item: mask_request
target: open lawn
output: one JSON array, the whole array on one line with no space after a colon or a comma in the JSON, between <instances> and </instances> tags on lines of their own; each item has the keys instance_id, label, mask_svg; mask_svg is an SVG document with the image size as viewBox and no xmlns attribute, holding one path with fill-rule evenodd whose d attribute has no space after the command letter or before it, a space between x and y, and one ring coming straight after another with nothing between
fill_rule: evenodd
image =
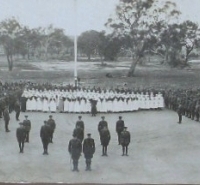
<instances>
[{"instance_id":1,"label":"open lawn","mask_svg":"<svg viewBox=\"0 0 200 185\"><path fill-rule=\"evenodd\" d=\"M81 79L82 85L99 86L106 87L121 86L125 83L131 87L141 87L176 88L185 88L198 87L200 84L199 78L200 80L200 64L196 62L191 63L191 67L186 69L171 68L167 66L161 65L157 61L153 61L142 66L137 66L135 74L135 77L130 78L126 76L128 70L130 65L131 61L106 62L107 65L103 66L100 65L100 62L78 62L78 75ZM13 72L8 72L6 60L0 59L0 79L4 81L11 81L28 80L40 82L47 81L54 83L66 83L70 82L73 83L74 66L74 62L49 61L47 62L41 61L29 62L23 61L19 61L15 62ZM107 78L105 74L110 73L113 75L113 78Z\"/></svg>"}]
</instances>

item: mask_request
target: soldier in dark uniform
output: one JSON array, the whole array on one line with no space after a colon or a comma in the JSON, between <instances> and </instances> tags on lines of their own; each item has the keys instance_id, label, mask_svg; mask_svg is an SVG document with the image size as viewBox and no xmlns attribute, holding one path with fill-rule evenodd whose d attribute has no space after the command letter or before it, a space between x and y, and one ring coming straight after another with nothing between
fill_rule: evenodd
<instances>
[{"instance_id":1,"label":"soldier in dark uniform","mask_svg":"<svg viewBox=\"0 0 200 185\"><path fill-rule=\"evenodd\" d=\"M80 126L80 128L82 128L84 132L84 122L80 119L82 119L82 116L78 116L78 120L79 119L76 123L76 126Z\"/></svg>"},{"instance_id":2,"label":"soldier in dark uniform","mask_svg":"<svg viewBox=\"0 0 200 185\"><path fill-rule=\"evenodd\" d=\"M3 114L4 119L5 123L5 130L6 132L10 132L10 130L8 128L9 123L10 119L10 117L9 112L7 107L4 107Z\"/></svg>"},{"instance_id":3,"label":"soldier in dark uniform","mask_svg":"<svg viewBox=\"0 0 200 185\"><path fill-rule=\"evenodd\" d=\"M28 117L29 116L25 115L25 121L24 119L23 124L26 130L26 138L25 142L29 142L29 135L31 128L31 121L27 119Z\"/></svg>"},{"instance_id":4,"label":"soldier in dark uniform","mask_svg":"<svg viewBox=\"0 0 200 185\"><path fill-rule=\"evenodd\" d=\"M27 98L24 96L23 95L20 99L21 106L21 110L22 112L26 112L26 106Z\"/></svg>"},{"instance_id":5,"label":"soldier in dark uniform","mask_svg":"<svg viewBox=\"0 0 200 185\"><path fill-rule=\"evenodd\" d=\"M76 125L76 127L73 132L73 135L78 138L81 142L82 143L84 136L84 130L78 125Z\"/></svg>"},{"instance_id":6,"label":"soldier in dark uniform","mask_svg":"<svg viewBox=\"0 0 200 185\"><path fill-rule=\"evenodd\" d=\"M191 107L191 119L194 120L195 115L195 111L196 103L193 99Z\"/></svg>"},{"instance_id":7,"label":"soldier in dark uniform","mask_svg":"<svg viewBox=\"0 0 200 185\"><path fill-rule=\"evenodd\" d=\"M91 171L91 160L93 157L94 152L95 154L95 143L93 138L91 138L91 134L89 133L87 134L88 138L85 139L83 143L83 151L86 161L86 171L89 171L87 170Z\"/></svg>"},{"instance_id":8,"label":"soldier in dark uniform","mask_svg":"<svg viewBox=\"0 0 200 185\"><path fill-rule=\"evenodd\" d=\"M20 153L23 153L25 139L26 137L26 130L24 126L23 127L23 123L18 123L21 125L19 126L21 127L17 128L16 133L17 140L19 145L20 151Z\"/></svg>"},{"instance_id":9,"label":"soldier in dark uniform","mask_svg":"<svg viewBox=\"0 0 200 185\"><path fill-rule=\"evenodd\" d=\"M99 122L98 127L98 128L99 134L100 132L106 125L108 128L108 124L106 120L105 122L105 116L100 117L103 119Z\"/></svg>"},{"instance_id":10,"label":"soldier in dark uniform","mask_svg":"<svg viewBox=\"0 0 200 185\"><path fill-rule=\"evenodd\" d=\"M78 161L81 155L82 150L82 146L81 142L77 137L73 135L73 139L72 139L69 141L68 150L70 154L73 161L73 171L77 171L77 172L79 171L78 166Z\"/></svg>"},{"instance_id":11,"label":"soldier in dark uniform","mask_svg":"<svg viewBox=\"0 0 200 185\"><path fill-rule=\"evenodd\" d=\"M19 101L16 101L15 104L15 108L16 116L16 120L19 121L20 109L20 105Z\"/></svg>"},{"instance_id":12,"label":"soldier in dark uniform","mask_svg":"<svg viewBox=\"0 0 200 185\"><path fill-rule=\"evenodd\" d=\"M200 105L200 101L197 101L195 108L195 113L196 121L199 121L199 117Z\"/></svg>"},{"instance_id":13,"label":"soldier in dark uniform","mask_svg":"<svg viewBox=\"0 0 200 185\"><path fill-rule=\"evenodd\" d=\"M179 119L178 123L181 124L182 120L182 104L180 102L177 109L177 111Z\"/></svg>"},{"instance_id":14,"label":"soldier in dark uniform","mask_svg":"<svg viewBox=\"0 0 200 185\"><path fill-rule=\"evenodd\" d=\"M120 137L122 130L123 132L124 126L124 121L122 120L122 116L119 116L119 119L116 123L116 131L118 135L118 143L120 146Z\"/></svg>"},{"instance_id":15,"label":"soldier in dark uniform","mask_svg":"<svg viewBox=\"0 0 200 185\"><path fill-rule=\"evenodd\" d=\"M51 116L50 114L49 119L47 122L51 129L50 128L51 132L50 139L50 143L53 143L53 136L56 126L55 120L52 118L52 114Z\"/></svg>"},{"instance_id":16,"label":"soldier in dark uniform","mask_svg":"<svg viewBox=\"0 0 200 185\"><path fill-rule=\"evenodd\" d=\"M120 143L122 146L122 156L126 155L127 156L128 156L128 146L130 142L131 137L129 132L127 131L127 127L124 127L124 129L121 133L120 139ZM126 154L125 153L126 151Z\"/></svg>"},{"instance_id":17,"label":"soldier in dark uniform","mask_svg":"<svg viewBox=\"0 0 200 185\"><path fill-rule=\"evenodd\" d=\"M44 121L44 124L41 128L40 132L40 136L42 141L43 147L44 150L43 155L48 155L48 145L50 140L51 132L50 126L48 125L47 121Z\"/></svg>"},{"instance_id":18,"label":"soldier in dark uniform","mask_svg":"<svg viewBox=\"0 0 200 185\"><path fill-rule=\"evenodd\" d=\"M100 137L102 148L102 156L107 156L107 147L109 144L109 142L111 138L110 133L107 127L108 126L104 126L102 130L100 132Z\"/></svg>"}]
</instances>

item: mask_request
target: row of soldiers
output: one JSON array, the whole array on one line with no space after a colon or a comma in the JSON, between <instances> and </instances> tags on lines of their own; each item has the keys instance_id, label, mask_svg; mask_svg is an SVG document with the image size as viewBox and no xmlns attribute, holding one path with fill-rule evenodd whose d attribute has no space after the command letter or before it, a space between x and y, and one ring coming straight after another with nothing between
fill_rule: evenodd
<instances>
[{"instance_id":1,"label":"row of soldiers","mask_svg":"<svg viewBox=\"0 0 200 185\"><path fill-rule=\"evenodd\" d=\"M84 122L80 119L83 117L79 116L79 120L76 123L75 130L74 128L73 135L73 139L71 139L68 146L68 150L70 154L73 161L73 171L79 171L78 168L78 162L81 155L82 150L83 151L85 159L86 165L86 171L91 170L91 164L93 156L95 152L95 142L93 138L91 138L91 133L87 133L88 138L84 139ZM122 145L122 156L128 156L128 146L130 142L130 132L127 131L127 127L125 127L124 122L121 116L119 116L119 120L116 123L116 131L118 135L118 139L119 145ZM109 144L111 137L110 132L108 128L108 124L106 120L105 121L105 116L101 116L102 120L99 122L98 126L98 130L102 147L102 156L108 156L107 153L107 148Z\"/></svg>"},{"instance_id":2,"label":"row of soldiers","mask_svg":"<svg viewBox=\"0 0 200 185\"><path fill-rule=\"evenodd\" d=\"M84 153L85 160L86 164L86 171L91 171L91 165L93 156L95 152L95 142L90 133L87 134L87 138L84 139L84 133L85 128L84 123L82 120L82 116L78 116L78 120L76 124L75 128L73 132L73 138L69 141L68 150L70 154L73 161L73 171L78 171L78 162L82 152ZM40 135L43 146L43 151L44 149L43 155L48 155L48 147L49 143L53 143L53 136L56 126L55 120L53 118L51 114L48 120L44 121L44 125L40 128ZM126 128L123 119L122 121L122 116L119 116L119 120L116 123L116 131L118 135L118 144L122 146L122 156L128 156L128 146L130 142L130 132L127 131L127 126ZM16 133L17 140L19 145L20 153L24 153L24 143L29 141L29 136L31 128L31 121L29 120L27 115L25 115L25 120L19 123L19 128L17 128ZM98 130L102 147L102 156L107 156L107 148L109 144L111 137L107 121L105 120L105 116L101 116L102 120L98 123Z\"/></svg>"},{"instance_id":3,"label":"row of soldiers","mask_svg":"<svg viewBox=\"0 0 200 185\"><path fill-rule=\"evenodd\" d=\"M44 149L43 155L48 155L48 145L49 143L53 143L53 137L54 131L56 127L56 125L55 121L52 117L52 115L50 115L48 120L46 121L45 119L44 124L41 128L40 133L41 140L43 145L43 149ZM17 140L19 145L20 153L23 153L24 151L24 144L25 142L29 142L29 135L31 128L31 121L29 120L27 115L25 115L25 119L24 121L19 123L20 126L17 128L16 133Z\"/></svg>"},{"instance_id":4,"label":"row of soldiers","mask_svg":"<svg viewBox=\"0 0 200 185\"><path fill-rule=\"evenodd\" d=\"M177 112L179 117L179 121L177 122L181 123L182 119L182 115L183 115L193 120L199 121L200 113L200 93L199 89L191 90L185 89L187 90L182 90L178 89L180 90L170 90L166 91L164 98L166 108L173 110Z\"/></svg>"}]
</instances>

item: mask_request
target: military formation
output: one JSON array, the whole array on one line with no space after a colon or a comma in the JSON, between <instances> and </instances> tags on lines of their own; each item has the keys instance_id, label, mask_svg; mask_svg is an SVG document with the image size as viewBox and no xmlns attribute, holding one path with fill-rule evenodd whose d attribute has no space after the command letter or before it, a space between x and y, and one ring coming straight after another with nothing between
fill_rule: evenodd
<instances>
[{"instance_id":1,"label":"military formation","mask_svg":"<svg viewBox=\"0 0 200 185\"><path fill-rule=\"evenodd\" d=\"M157 91L153 90L145 91L135 91L128 89L112 89L108 91L104 89L96 88L75 88L72 86L55 86L48 84L43 85L31 83L12 83L12 88L8 83L2 84L1 82L0 111L0 117L3 118L5 125L5 131L9 132L10 113L15 110L15 119L20 122L20 112L32 111L53 112L71 112L82 113L91 112L94 117L97 112L123 112L144 109L154 109L166 107L167 108L176 111L178 115L178 123L182 123L182 116L185 116L194 120L199 121L200 111L200 93L199 89L193 90L173 90ZM73 166L73 171L79 171L79 160L83 152L86 166L86 171L91 171L92 158L96 150L95 146L95 142L90 133L85 134L85 126L81 116L79 116L72 133L73 138L69 141L68 148ZM45 121L40 130L40 136L43 148L43 155L49 155L48 147L50 143L53 143L53 138L56 127L56 123L52 115L49 115L49 119ZM120 116L116 123L116 130L118 145L121 145L122 152L122 156L128 156L128 148L131 141L131 135L126 126L121 116ZM25 143L29 143L30 138L29 137L32 127L31 122L25 114L25 119L19 123L19 126L16 130L16 136L20 153L24 153ZM110 131L105 116L102 116L97 126L97 130L99 134L99 139L102 149L102 156L105 157L109 155L109 148L108 148L111 138ZM69 104L71 107L73 103L73 111L69 110ZM82 103L78 100L84 100L84 106L81 107ZM103 101L105 103L106 111L102 106ZM68 103L68 109L65 108L66 100ZM90 105L86 105L89 99ZM46 100L46 108L43 107ZM134 107L137 101L137 109ZM119 104L122 99L123 105ZM114 103L118 101L118 105ZM31 104L32 98L34 100ZM54 104L50 101L54 101ZM39 103L38 99L41 100ZM109 95L105 97L104 95ZM104 99L102 100L102 95Z\"/></svg>"},{"instance_id":2,"label":"military formation","mask_svg":"<svg viewBox=\"0 0 200 185\"><path fill-rule=\"evenodd\" d=\"M93 138L91 137L91 133L88 133L86 139L84 139L84 132L85 128L84 123L82 120L82 116L78 116L78 120L76 123L75 128L72 135L73 137L69 142L68 146L68 150L71 156L71 158L73 162L73 170L71 171L79 171L78 166L79 159L81 155L82 151L83 152L85 159L86 167L85 171L91 171L91 165L93 156L95 152L95 142ZM122 147L122 156L128 156L128 147L130 143L131 139L130 133L125 126L123 119L122 121L122 116L119 116L119 120L116 122L116 126L118 137L119 146L120 144ZM106 120L105 119L105 115L100 118L103 119L99 122L97 130L98 130L100 138L100 142L102 146L102 156L108 156L107 149L108 146L111 138L110 132L108 128L108 124Z\"/></svg>"},{"instance_id":3,"label":"military formation","mask_svg":"<svg viewBox=\"0 0 200 185\"><path fill-rule=\"evenodd\" d=\"M184 89L172 90L171 89L165 91L164 98L166 108L170 109L177 112L178 116L178 123L182 123L182 116L184 116L191 119L192 120L199 121L200 109L200 90L198 89L188 89L182 90Z\"/></svg>"}]
</instances>

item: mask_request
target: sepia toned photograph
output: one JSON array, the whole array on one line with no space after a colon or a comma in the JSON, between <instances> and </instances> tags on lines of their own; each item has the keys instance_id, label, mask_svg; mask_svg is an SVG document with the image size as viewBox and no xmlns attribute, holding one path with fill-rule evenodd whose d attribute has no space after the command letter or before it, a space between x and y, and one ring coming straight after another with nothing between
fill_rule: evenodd
<instances>
[{"instance_id":1,"label":"sepia toned photograph","mask_svg":"<svg viewBox=\"0 0 200 185\"><path fill-rule=\"evenodd\" d=\"M109 184L200 184L200 81L200 0L27 0L0 0L0 183L20 183Z\"/></svg>"}]
</instances>

